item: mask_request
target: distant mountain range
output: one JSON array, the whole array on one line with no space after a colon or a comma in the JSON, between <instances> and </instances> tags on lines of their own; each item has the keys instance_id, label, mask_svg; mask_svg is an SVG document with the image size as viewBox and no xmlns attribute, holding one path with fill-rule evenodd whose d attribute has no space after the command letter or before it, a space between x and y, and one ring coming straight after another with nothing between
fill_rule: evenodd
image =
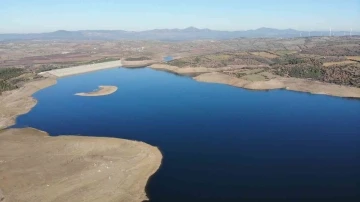
<instances>
[{"instance_id":1,"label":"distant mountain range","mask_svg":"<svg viewBox=\"0 0 360 202\"><path fill-rule=\"evenodd\" d=\"M17 40L149 40L172 41L197 40L202 39L228 39L245 37L246 38L292 38L297 37L320 36L329 36L329 31L316 31L310 32L291 29L285 29L261 28L253 30L239 31L221 31L206 29L200 29L193 27L182 29L158 29L143 31L106 30L92 30L70 31L62 30L46 33L22 34L0 34L0 41ZM349 31L335 31L331 33L334 36L339 36L350 35ZM360 35L360 32L352 32L352 35Z\"/></svg>"}]
</instances>

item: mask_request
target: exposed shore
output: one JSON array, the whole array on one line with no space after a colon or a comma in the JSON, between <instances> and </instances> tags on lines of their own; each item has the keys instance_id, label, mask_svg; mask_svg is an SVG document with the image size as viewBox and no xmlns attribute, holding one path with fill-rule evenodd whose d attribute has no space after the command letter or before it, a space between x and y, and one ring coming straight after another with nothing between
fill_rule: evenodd
<instances>
[{"instance_id":1,"label":"exposed shore","mask_svg":"<svg viewBox=\"0 0 360 202\"><path fill-rule=\"evenodd\" d=\"M33 94L39 90L43 89L56 84L56 79L46 78L48 79L43 79L26 83L23 87L10 91L3 92L0 96L0 130L15 124L16 117L20 115L28 113L36 104L37 100L32 97Z\"/></svg>"},{"instance_id":2,"label":"exposed shore","mask_svg":"<svg viewBox=\"0 0 360 202\"><path fill-rule=\"evenodd\" d=\"M133 68L142 67L146 67L151 65L157 62L154 60L150 60L134 61L130 61L122 60L122 67Z\"/></svg>"},{"instance_id":3,"label":"exposed shore","mask_svg":"<svg viewBox=\"0 0 360 202\"><path fill-rule=\"evenodd\" d=\"M102 96L109 95L117 91L118 88L115 86L98 86L100 87L96 90L91 92L87 92L77 93L74 95L83 96Z\"/></svg>"},{"instance_id":4,"label":"exposed shore","mask_svg":"<svg viewBox=\"0 0 360 202\"><path fill-rule=\"evenodd\" d=\"M155 173L161 164L162 156L158 149L145 143L114 138L105 138L74 136L64 136L50 137L47 133L31 128L22 129L7 129L0 132L0 192L3 196L2 202L21 201L35 202L42 201L97 201L101 202L108 201L140 202L147 199L145 191L145 187L149 177Z\"/></svg>"},{"instance_id":5,"label":"exposed shore","mask_svg":"<svg viewBox=\"0 0 360 202\"><path fill-rule=\"evenodd\" d=\"M150 66L151 68L159 70L167 71L178 74L185 75L197 75L193 79L200 82L216 83L225 84L237 87L254 90L264 90L281 89L285 89L294 91L305 92L315 94L321 94L335 96L339 97L354 98L360 98L360 88L339 85L326 83L304 79L292 78L278 77L265 81L250 81L238 78L219 72L220 71L228 70L228 67L222 68L216 68L192 67L180 68L164 64L155 64Z\"/></svg>"},{"instance_id":6,"label":"exposed shore","mask_svg":"<svg viewBox=\"0 0 360 202\"><path fill-rule=\"evenodd\" d=\"M51 137L45 132L30 128L20 129L3 129L14 124L17 116L28 113L38 102L31 96L39 90L56 84L56 79L52 77L31 82L18 89L4 92L0 97L0 180L0 198L1 202L20 201L102 201L135 201L139 202L147 199L145 189L147 182L151 175L155 173L161 164L162 156L160 152L156 147L140 142L114 138L104 138L73 136L67 136Z\"/></svg>"},{"instance_id":7,"label":"exposed shore","mask_svg":"<svg viewBox=\"0 0 360 202\"><path fill-rule=\"evenodd\" d=\"M149 67L156 70L158 70L167 71L172 73L184 75L200 75L200 74L212 72L224 70L228 70L231 69L227 67L221 68L215 68L197 67L195 68L191 67L187 67L181 68L164 64L154 64Z\"/></svg>"},{"instance_id":8,"label":"exposed shore","mask_svg":"<svg viewBox=\"0 0 360 202\"><path fill-rule=\"evenodd\" d=\"M113 138L105 138L70 136L49 137L47 133L31 128L23 129L8 129L0 131L0 188L0 198L4 197L3 201L43 201L141 201L146 199L145 188L147 180L160 166L162 157L160 151L155 147L139 142ZM360 89L351 87L330 84L302 79L277 77L266 81L249 81L218 72L229 68L179 68L162 64L155 64L150 68L186 75L196 74L195 80L202 82L219 83L248 89L259 90L282 89L343 97L360 98ZM28 83L16 90L4 92L0 97L0 130L13 125L17 116L29 112L35 106L37 101L31 96L39 90L56 84L56 80L52 78L46 78ZM33 170L37 171L35 176ZM52 77L56 75L48 74Z\"/></svg>"},{"instance_id":9,"label":"exposed shore","mask_svg":"<svg viewBox=\"0 0 360 202\"><path fill-rule=\"evenodd\" d=\"M85 65L71 67L67 68L59 69L52 70L39 73L39 75L41 75L47 77L63 77L68 76L85 73L88 72L96 71L110 68L121 67L122 65L122 61L120 60L116 61L115 61L100 63Z\"/></svg>"}]
</instances>

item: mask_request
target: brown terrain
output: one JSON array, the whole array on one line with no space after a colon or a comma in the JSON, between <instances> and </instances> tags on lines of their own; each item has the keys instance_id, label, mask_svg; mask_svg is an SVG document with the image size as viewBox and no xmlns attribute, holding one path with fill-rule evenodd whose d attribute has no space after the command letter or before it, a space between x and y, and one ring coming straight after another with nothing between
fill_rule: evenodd
<instances>
[{"instance_id":1,"label":"brown terrain","mask_svg":"<svg viewBox=\"0 0 360 202\"><path fill-rule=\"evenodd\" d=\"M36 104L36 100L30 96L38 90L56 84L55 77L37 73L52 70L62 69L75 66L86 67L101 66L107 63L116 63L121 59L125 67L136 67L150 65L154 69L192 76L196 81L218 83L256 90L283 89L344 97L360 98L360 37L318 37L283 39L267 38L256 39L248 38L225 40L207 40L172 42L148 41L30 41L0 42L0 151L0 201L140 201L147 199L144 190L148 178L160 167L161 155L157 148L142 143L118 139L62 136L58 137L50 137L44 132L33 129L3 129L14 124L17 116L26 113ZM174 60L164 63L161 58L168 55L174 56Z\"/></svg>"},{"instance_id":2,"label":"brown terrain","mask_svg":"<svg viewBox=\"0 0 360 202\"><path fill-rule=\"evenodd\" d=\"M51 137L45 132L30 128L20 129L3 129L14 124L17 116L28 112L36 104L36 100L30 96L40 89L56 84L56 80L51 78L39 79L26 83L17 89L3 92L0 98L0 202L32 201L36 202L47 201L141 201L146 200L145 187L148 179L160 167L162 156L160 151L155 147L140 142L111 138L100 138L73 136L67 136ZM107 90L113 91L113 87Z\"/></svg>"},{"instance_id":3,"label":"brown terrain","mask_svg":"<svg viewBox=\"0 0 360 202\"><path fill-rule=\"evenodd\" d=\"M40 76L35 73L49 70L82 65L86 65L114 61L121 59L124 67L132 67L147 66L153 64L157 65L162 62L162 56L171 55L176 59L166 64L177 68L176 73L196 76L202 73L210 72L206 68L217 68L215 71L239 78L251 81L269 80L274 76L290 78L310 79L316 81L354 87L359 87L359 76L360 37L316 37L283 39L267 38L254 39L250 38L244 38L225 40L207 40L172 42L152 41L92 41L88 40L80 41L32 41L0 42L0 76L2 69L17 69L4 79L0 77L0 91L9 90L20 87L26 82ZM193 70L188 68L198 68Z\"/></svg>"},{"instance_id":4,"label":"brown terrain","mask_svg":"<svg viewBox=\"0 0 360 202\"><path fill-rule=\"evenodd\" d=\"M17 116L19 115L28 113L36 104L37 100L30 96L39 90L50 86L56 84L56 80L48 78L49 79L41 79L32 81L17 89L10 91L3 92L0 96L0 130L5 128L14 124Z\"/></svg>"},{"instance_id":5,"label":"brown terrain","mask_svg":"<svg viewBox=\"0 0 360 202\"><path fill-rule=\"evenodd\" d=\"M24 201L29 202L62 201L104 201L139 202L147 199L145 192L145 188L148 178L159 168L162 157L160 151L155 147L139 142L113 138L104 138L73 136L63 136L51 137L45 132L30 128L23 129L9 129L0 131L0 202L13 202Z\"/></svg>"},{"instance_id":6,"label":"brown terrain","mask_svg":"<svg viewBox=\"0 0 360 202\"><path fill-rule=\"evenodd\" d=\"M145 67L151 65L155 63L163 61L161 57L157 58L157 60L153 59L149 57L145 57L143 56L141 57L129 57L122 60L122 66L125 67Z\"/></svg>"},{"instance_id":7,"label":"brown terrain","mask_svg":"<svg viewBox=\"0 0 360 202\"><path fill-rule=\"evenodd\" d=\"M327 41L328 37L324 37L325 41L315 38L306 39L304 45L299 45L300 50L294 48L294 50L286 50L242 51L238 50L234 51L227 51L179 58L166 63L152 65L151 68L173 72L177 74L190 75L195 76L194 79L198 81L221 83L254 90L285 89L320 94L324 94L343 97L360 97L360 64L357 60L360 54L360 38L339 38L333 41ZM318 50L324 50L329 49L328 56L324 56L324 53L320 54Z\"/></svg>"}]
</instances>

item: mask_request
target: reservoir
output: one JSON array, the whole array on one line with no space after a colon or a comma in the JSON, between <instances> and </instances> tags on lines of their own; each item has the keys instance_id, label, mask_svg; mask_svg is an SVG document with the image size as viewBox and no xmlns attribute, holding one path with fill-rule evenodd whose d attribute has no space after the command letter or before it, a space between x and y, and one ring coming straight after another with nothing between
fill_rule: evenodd
<instances>
[{"instance_id":1,"label":"reservoir","mask_svg":"<svg viewBox=\"0 0 360 202\"><path fill-rule=\"evenodd\" d=\"M149 180L146 191L151 201L188 201L305 201L317 199L319 201L356 201L360 199L358 190L360 171L359 151L360 139L360 100L348 99L294 92L285 90L263 91L251 91L220 84L201 83L186 77L147 68L136 69L116 68L62 78L53 86L37 92L34 96L39 102L28 114L20 116L15 127L33 127L47 132L54 136L62 134L113 137L142 141L158 147L164 156L161 167ZM112 95L96 97L83 97L73 95L79 92L90 92L100 85L118 86L118 90Z\"/></svg>"}]
</instances>

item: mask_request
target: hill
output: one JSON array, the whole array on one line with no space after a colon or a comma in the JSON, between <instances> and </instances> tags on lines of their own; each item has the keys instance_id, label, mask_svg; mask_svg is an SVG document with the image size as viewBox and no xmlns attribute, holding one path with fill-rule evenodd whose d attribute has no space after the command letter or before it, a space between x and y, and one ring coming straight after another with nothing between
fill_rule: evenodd
<instances>
[{"instance_id":1,"label":"hill","mask_svg":"<svg viewBox=\"0 0 360 202\"><path fill-rule=\"evenodd\" d=\"M255 30L237 31L222 31L206 29L200 29L193 27L189 27L184 29L158 29L133 32L135 31L113 30L87 30L73 31L59 30L54 32L44 33L22 34L0 34L0 41L17 40L148 40L171 41L182 41L208 39L217 39L250 38L288 38L312 36L328 36L328 31L323 31L310 32L291 29L276 29L263 27ZM349 35L349 32L340 31L331 33L335 36L340 36ZM353 32L353 35L359 35L360 32Z\"/></svg>"}]
</instances>

